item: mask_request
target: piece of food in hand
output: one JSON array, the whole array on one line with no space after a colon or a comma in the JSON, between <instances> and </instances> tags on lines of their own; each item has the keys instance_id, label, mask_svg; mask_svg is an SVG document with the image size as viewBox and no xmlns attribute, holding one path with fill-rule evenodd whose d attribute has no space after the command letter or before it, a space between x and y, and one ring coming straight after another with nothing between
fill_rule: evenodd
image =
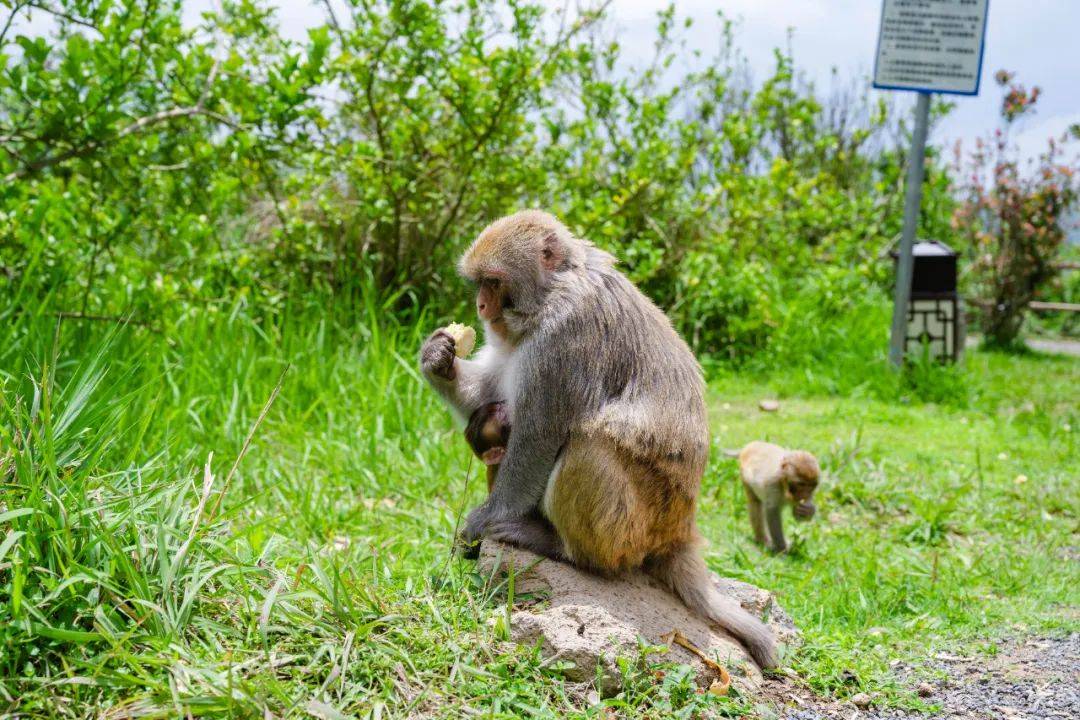
<instances>
[{"instance_id":1,"label":"piece of food in hand","mask_svg":"<svg viewBox=\"0 0 1080 720\"><path fill-rule=\"evenodd\" d=\"M455 344L455 353L458 358L466 358L472 351L475 344L476 334L474 329L470 326L459 323L452 323L444 329L452 338Z\"/></svg>"}]
</instances>

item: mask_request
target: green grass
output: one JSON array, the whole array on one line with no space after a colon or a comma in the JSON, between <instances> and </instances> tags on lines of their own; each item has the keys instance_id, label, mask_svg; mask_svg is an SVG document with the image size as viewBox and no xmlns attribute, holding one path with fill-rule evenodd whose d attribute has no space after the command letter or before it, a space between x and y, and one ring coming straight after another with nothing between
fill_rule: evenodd
<instances>
[{"instance_id":1,"label":"green grass","mask_svg":"<svg viewBox=\"0 0 1080 720\"><path fill-rule=\"evenodd\" d=\"M569 684L534 651L502 640L503 590L448 553L461 510L480 499L482 483L457 430L416 374L414 352L434 319L401 326L374 322L379 310L371 300L355 307L285 307L274 322L255 322L241 303L187 316L164 336L144 329L56 321L45 309L0 315L0 709L39 717L96 716L109 706L148 716L306 717L525 716L566 717L589 713L584 689ZM717 451L704 485L700 516L713 569L775 590L804 631L807 643L789 661L820 692L841 697L860 690L881 691L889 703L918 705L888 674L891 660L918 661L938 649L964 650L1001 634L1077 629L1077 569L1080 360L976 353L958 370L924 370L901 382L879 366L864 367L865 381L848 379L844 397L829 396L808 370L750 377L717 373L710 394L716 450L761 437L809 449L821 456L827 473L816 522L799 528L794 551L787 557L766 556L750 543L732 462ZM608 701L627 715L687 715L709 703L737 715L749 702L699 696L677 669L657 682L639 658L628 658L624 693ZM236 458L287 367L280 390L241 462ZM781 397L782 411L764 415L755 406L767 394Z\"/></svg>"}]
</instances>

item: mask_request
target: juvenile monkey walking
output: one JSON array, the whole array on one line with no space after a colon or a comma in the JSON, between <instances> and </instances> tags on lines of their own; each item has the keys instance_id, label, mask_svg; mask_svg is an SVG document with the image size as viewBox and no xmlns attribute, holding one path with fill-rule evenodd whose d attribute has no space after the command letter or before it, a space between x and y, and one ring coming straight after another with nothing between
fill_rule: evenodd
<instances>
[{"instance_id":1,"label":"juvenile monkey walking","mask_svg":"<svg viewBox=\"0 0 1080 720\"><path fill-rule=\"evenodd\" d=\"M669 586L690 608L742 639L759 666L772 669L779 662L775 637L763 623L715 588L699 550L701 540L695 522L696 501L709 450L703 380L698 362L662 312L614 267L615 258L573 235L554 217L541 211L524 211L492 223L463 255L458 270L477 287L476 307L485 328L485 345L472 360L455 356L455 339L442 329L432 334L421 348L421 369L432 386L464 421L479 409L502 399L511 430L487 500L470 513L462 534L464 543L474 544L485 535L607 575L642 567Z\"/></svg>"},{"instance_id":2,"label":"juvenile monkey walking","mask_svg":"<svg viewBox=\"0 0 1080 720\"><path fill-rule=\"evenodd\" d=\"M794 518L807 521L817 512L812 497L819 483L820 469L816 457L805 451L790 451L771 443L756 441L750 443L741 450L738 456L741 477L746 495L750 520L756 541L778 553L787 549L782 523L782 510L785 505L791 505Z\"/></svg>"}]
</instances>

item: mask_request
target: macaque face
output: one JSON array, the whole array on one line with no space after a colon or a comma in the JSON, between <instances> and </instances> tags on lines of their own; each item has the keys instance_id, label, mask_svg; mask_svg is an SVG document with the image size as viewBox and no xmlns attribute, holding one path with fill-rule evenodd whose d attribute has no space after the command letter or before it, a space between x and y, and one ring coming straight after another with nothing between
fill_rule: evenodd
<instances>
[{"instance_id":1,"label":"macaque face","mask_svg":"<svg viewBox=\"0 0 1080 720\"><path fill-rule=\"evenodd\" d=\"M486 465L499 465L505 455L510 430L508 413L503 402L495 402L478 409L470 420L465 433L470 446Z\"/></svg>"},{"instance_id":2,"label":"macaque face","mask_svg":"<svg viewBox=\"0 0 1080 720\"><path fill-rule=\"evenodd\" d=\"M554 230L541 235L529 236L538 228L529 227L525 231L513 233L505 237L485 231L463 257L458 270L477 287L476 305L478 314L486 328L502 339L515 344L530 331L532 321L544 310L553 275L575 267L568 258L569 248Z\"/></svg>"},{"instance_id":3,"label":"macaque face","mask_svg":"<svg viewBox=\"0 0 1080 720\"><path fill-rule=\"evenodd\" d=\"M478 316L497 334L505 339L506 335L506 322L505 313L513 308L513 299L508 290L505 280L497 275L482 277L478 282L476 304Z\"/></svg>"},{"instance_id":4,"label":"macaque face","mask_svg":"<svg viewBox=\"0 0 1080 720\"><path fill-rule=\"evenodd\" d=\"M793 516L799 520L810 520L816 512L816 506L811 499L818 483L817 477L809 478L798 477L788 483L786 493L787 499L792 505Z\"/></svg>"}]
</instances>

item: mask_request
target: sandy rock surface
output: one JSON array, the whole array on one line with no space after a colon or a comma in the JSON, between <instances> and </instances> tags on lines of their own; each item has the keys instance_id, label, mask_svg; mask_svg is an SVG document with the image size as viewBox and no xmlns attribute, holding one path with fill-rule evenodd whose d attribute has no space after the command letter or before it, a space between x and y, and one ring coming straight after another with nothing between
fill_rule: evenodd
<instances>
[{"instance_id":1,"label":"sandy rock surface","mask_svg":"<svg viewBox=\"0 0 1080 720\"><path fill-rule=\"evenodd\" d=\"M652 644L664 644L661 637L677 629L694 645L729 670L733 683L744 691L754 691L761 683L761 672L738 641L696 616L656 581L640 572L617 579L606 579L501 543L486 541L482 545L478 568L482 574L490 575L514 569L515 609L511 616L511 638L518 643L532 645L540 643L544 657L574 663L566 673L570 680L587 681L595 678L599 667L601 692L614 692L618 686L617 656L636 657L639 637ZM745 609L765 619L784 643L793 644L799 639L795 626L770 593L747 583L713 576L721 592L739 600ZM694 666L700 683L707 686L716 675L691 651L676 645L665 658Z\"/></svg>"}]
</instances>

